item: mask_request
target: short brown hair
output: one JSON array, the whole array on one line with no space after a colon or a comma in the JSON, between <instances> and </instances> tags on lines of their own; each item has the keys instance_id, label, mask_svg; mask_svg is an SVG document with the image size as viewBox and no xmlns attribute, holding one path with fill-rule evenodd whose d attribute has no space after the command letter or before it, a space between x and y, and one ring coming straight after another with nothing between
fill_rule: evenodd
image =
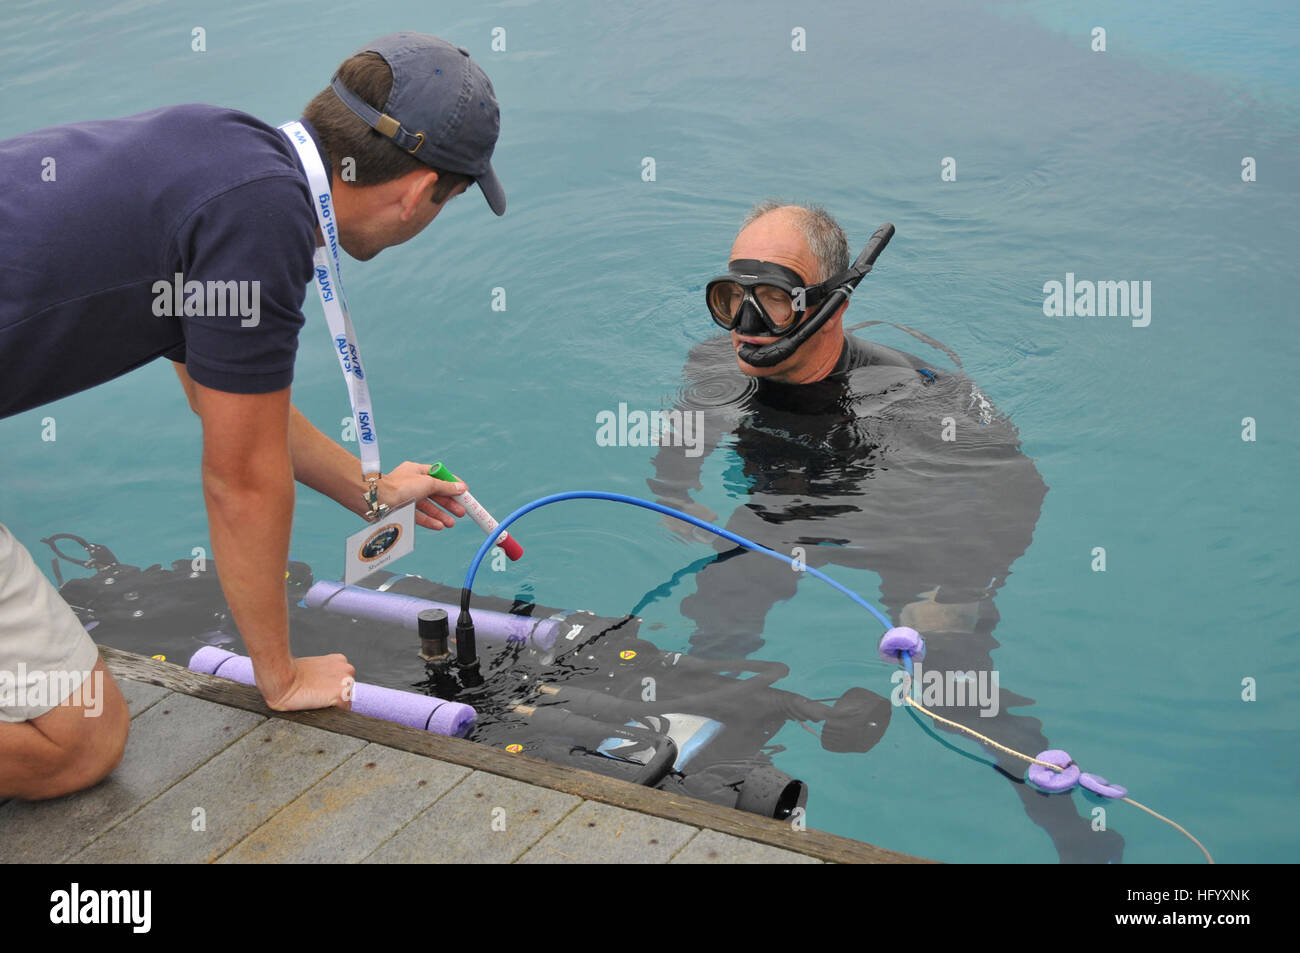
<instances>
[{"instance_id":1,"label":"short brown hair","mask_svg":"<svg viewBox=\"0 0 1300 953\"><path fill-rule=\"evenodd\" d=\"M312 124L331 160L334 174L339 176L343 157L354 159L355 184L362 186L375 185L390 181L412 171L433 170L439 175L431 199L436 204L443 202L461 186L475 182L474 176L440 169L419 161L372 128L341 101L331 88L327 87L314 97L304 110L304 117ZM391 69L379 53L363 52L343 61L338 72L339 79L361 99L381 112L389 97L393 81Z\"/></svg>"}]
</instances>

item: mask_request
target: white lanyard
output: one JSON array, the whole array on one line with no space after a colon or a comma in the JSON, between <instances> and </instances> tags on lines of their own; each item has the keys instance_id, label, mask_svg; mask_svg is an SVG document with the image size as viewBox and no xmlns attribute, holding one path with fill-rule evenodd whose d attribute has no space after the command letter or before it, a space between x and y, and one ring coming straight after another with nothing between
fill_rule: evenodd
<instances>
[{"instance_id":1,"label":"white lanyard","mask_svg":"<svg viewBox=\"0 0 1300 953\"><path fill-rule=\"evenodd\" d=\"M315 249L314 258L315 282L348 390L360 452L363 476L370 482L371 493L367 496L374 514L378 516L374 486L381 473L378 440L370 396L363 368L359 347L342 286L337 224L333 208L330 182L313 141L300 121L291 121L280 126L296 149L305 171L313 197L313 205L325 244Z\"/></svg>"}]
</instances>

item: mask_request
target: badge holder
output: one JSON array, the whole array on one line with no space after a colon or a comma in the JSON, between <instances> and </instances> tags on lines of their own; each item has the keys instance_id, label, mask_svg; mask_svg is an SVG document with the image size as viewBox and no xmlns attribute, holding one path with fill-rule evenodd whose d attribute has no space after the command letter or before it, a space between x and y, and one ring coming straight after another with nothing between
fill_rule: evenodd
<instances>
[{"instance_id":1,"label":"badge holder","mask_svg":"<svg viewBox=\"0 0 1300 953\"><path fill-rule=\"evenodd\" d=\"M367 492L363 495L369 507L364 516L369 525L348 537L346 545L344 583L349 587L414 550L415 499L394 509L377 501L377 488L378 474L367 475Z\"/></svg>"}]
</instances>

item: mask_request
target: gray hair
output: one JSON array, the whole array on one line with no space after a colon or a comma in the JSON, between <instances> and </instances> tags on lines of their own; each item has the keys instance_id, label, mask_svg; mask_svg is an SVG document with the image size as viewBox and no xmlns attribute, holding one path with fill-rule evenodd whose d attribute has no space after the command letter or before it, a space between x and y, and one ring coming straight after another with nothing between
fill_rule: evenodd
<instances>
[{"instance_id":1,"label":"gray hair","mask_svg":"<svg viewBox=\"0 0 1300 953\"><path fill-rule=\"evenodd\" d=\"M823 281L846 270L849 265L849 255L847 239L843 229L825 209L818 205L791 205L795 222L805 239L810 250L819 263L820 274L811 279L815 282ZM763 216L789 204L774 200L766 200L755 205L746 216L741 226L741 231Z\"/></svg>"}]
</instances>

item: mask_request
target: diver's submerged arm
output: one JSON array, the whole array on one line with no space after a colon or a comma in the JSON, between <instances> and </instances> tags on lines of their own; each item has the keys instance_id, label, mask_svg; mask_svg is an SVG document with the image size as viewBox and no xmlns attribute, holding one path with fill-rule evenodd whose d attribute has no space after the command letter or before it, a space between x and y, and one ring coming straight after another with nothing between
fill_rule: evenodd
<instances>
[{"instance_id":1,"label":"diver's submerged arm","mask_svg":"<svg viewBox=\"0 0 1300 953\"><path fill-rule=\"evenodd\" d=\"M678 404L674 409L681 412L684 418L686 413L698 414L696 427L701 432L699 443L691 447L661 445L653 460L654 476L647 479L646 483L657 502L679 509L707 522L719 522L719 516L706 506L692 500L690 491L702 489L701 478L704 462L718 444L721 426L716 416ZM677 533L689 532L688 525L669 517L663 517Z\"/></svg>"},{"instance_id":2,"label":"diver's submerged arm","mask_svg":"<svg viewBox=\"0 0 1300 953\"><path fill-rule=\"evenodd\" d=\"M670 413L671 419L680 423L682 439L675 444L661 442L652 462L655 475L647 479L647 485L658 502L691 512L700 507L691 500L691 491L702 489L701 478L704 462L720 443L725 430L730 433L729 421L725 415L710 407L693 407L678 399ZM686 392L707 376L708 370L717 363L708 359L707 341L693 347L682 373ZM716 522L716 515L709 511L703 518Z\"/></svg>"}]
</instances>

